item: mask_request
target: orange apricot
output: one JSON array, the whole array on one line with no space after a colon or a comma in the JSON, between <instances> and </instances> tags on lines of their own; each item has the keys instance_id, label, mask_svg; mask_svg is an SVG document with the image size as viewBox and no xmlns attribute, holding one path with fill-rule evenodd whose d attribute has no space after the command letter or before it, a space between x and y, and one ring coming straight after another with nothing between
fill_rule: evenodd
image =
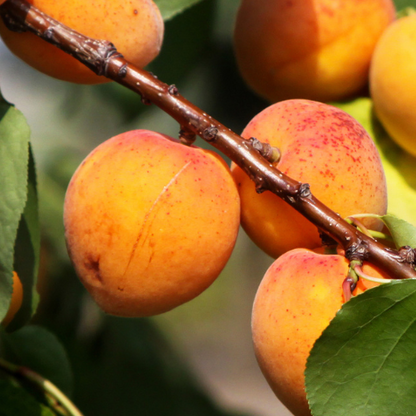
<instances>
[{"instance_id":1,"label":"orange apricot","mask_svg":"<svg viewBox=\"0 0 416 416\"><path fill-rule=\"evenodd\" d=\"M16 314L20 308L22 304L23 298L23 289L21 281L17 273L13 271L13 291L11 300L9 308L7 313L1 323L5 327L9 326L8 325L13 319Z\"/></svg>"},{"instance_id":2,"label":"orange apricot","mask_svg":"<svg viewBox=\"0 0 416 416\"><path fill-rule=\"evenodd\" d=\"M271 265L261 282L255 298L252 315L252 330L255 352L259 365L272 390L285 406L296 416L311 416L305 393L304 374L307 358L314 343L335 316L345 301L342 284L347 276L349 265L347 260L339 254L333 255L320 254L306 249L295 249L284 254ZM355 294L356 295L378 284L360 278ZM374 277L389 278L372 266L364 264L363 272Z\"/></svg>"},{"instance_id":3,"label":"orange apricot","mask_svg":"<svg viewBox=\"0 0 416 416\"><path fill-rule=\"evenodd\" d=\"M326 104L305 100L288 100L271 105L253 118L243 131L242 136L247 139L253 137L279 148L281 153L280 160L274 164L279 170L298 181L310 184L311 192L327 206L344 217L360 213L386 214L387 205L387 194L385 177L378 152L371 138L357 121L343 111ZM242 225L249 236L260 248L274 258L289 250L298 247L313 249L321 245L318 229L299 213L280 198L270 192L256 194L255 185L244 171L234 164L231 170L239 188L242 207ZM365 220L365 225L378 230L381 225L375 220Z\"/></svg>"},{"instance_id":4,"label":"orange apricot","mask_svg":"<svg viewBox=\"0 0 416 416\"><path fill-rule=\"evenodd\" d=\"M81 281L101 308L109 314L129 317L148 316L162 313L194 298L209 286L217 277L227 262L234 246L239 228L240 212L240 203L237 189L226 163L215 153L195 147L186 146L162 134L145 130L136 130L115 136L100 145L90 153L74 174L66 193L64 208L65 235L70 256Z\"/></svg>"},{"instance_id":5,"label":"orange apricot","mask_svg":"<svg viewBox=\"0 0 416 416\"><path fill-rule=\"evenodd\" d=\"M159 9L152 0L132 0L127 2L122 0L95 0L91 1L71 0L28 0L28 2L67 26L89 37L111 41L125 58L135 65L142 68L152 61L159 53L163 39L164 25ZM0 35L10 50L17 56L36 69L46 74L59 79L76 83L87 84L96 84L110 81L107 77L97 75L74 58L29 32L15 32L8 30L2 21L0 21Z\"/></svg>"},{"instance_id":6,"label":"orange apricot","mask_svg":"<svg viewBox=\"0 0 416 416\"><path fill-rule=\"evenodd\" d=\"M344 99L358 93L367 85L370 62L375 45L381 34L395 17L395 8L392 0L348 0L307 0L303 1L283 0L242 0L237 16L234 33L235 54L240 71L247 84L257 93L271 102L294 98L304 98L327 102Z\"/></svg>"},{"instance_id":7,"label":"orange apricot","mask_svg":"<svg viewBox=\"0 0 416 416\"><path fill-rule=\"evenodd\" d=\"M416 119L414 111L416 91L416 50L415 46L416 40L416 14L412 14L399 19L386 29L376 46L371 63L370 76L370 90L375 112L386 130L395 142L412 155L416 157Z\"/></svg>"}]
</instances>

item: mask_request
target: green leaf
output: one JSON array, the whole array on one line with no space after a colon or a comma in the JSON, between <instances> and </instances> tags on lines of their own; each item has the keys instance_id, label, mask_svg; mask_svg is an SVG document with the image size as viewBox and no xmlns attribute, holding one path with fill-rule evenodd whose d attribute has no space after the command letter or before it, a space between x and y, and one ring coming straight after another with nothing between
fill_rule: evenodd
<instances>
[{"instance_id":1,"label":"green leaf","mask_svg":"<svg viewBox=\"0 0 416 416\"><path fill-rule=\"evenodd\" d=\"M308 359L305 375L308 398L313 416L361 416L366 415L389 416L416 415L416 347L416 279L404 281L397 281L368 290L345 304L315 344Z\"/></svg>"},{"instance_id":2,"label":"green leaf","mask_svg":"<svg viewBox=\"0 0 416 416\"><path fill-rule=\"evenodd\" d=\"M19 329L29 321L35 312L39 299L36 286L40 252L40 233L38 209L37 187L35 165L31 149L30 148L29 157L27 199L25 208L20 220L17 235L15 246L14 261L14 269L19 276L23 286L23 300L22 305L12 321L7 327L7 331L13 331Z\"/></svg>"},{"instance_id":3,"label":"green leaf","mask_svg":"<svg viewBox=\"0 0 416 416\"><path fill-rule=\"evenodd\" d=\"M397 217L393 215L383 215L385 216L380 216L380 218L389 230L392 236L396 246L398 248L405 246L409 246L416 249L416 227L408 222Z\"/></svg>"},{"instance_id":4,"label":"green leaf","mask_svg":"<svg viewBox=\"0 0 416 416\"><path fill-rule=\"evenodd\" d=\"M17 385L10 379L4 379L0 378L0 395L1 399L0 412L0 416L57 416L53 411L43 404L39 402L27 391L23 388Z\"/></svg>"},{"instance_id":5,"label":"green leaf","mask_svg":"<svg viewBox=\"0 0 416 416\"><path fill-rule=\"evenodd\" d=\"M28 367L53 383L68 396L72 389L72 373L66 352L58 339L49 331L40 326L26 326L20 330L9 334L3 332L1 339L3 348L2 355L4 359L16 365Z\"/></svg>"},{"instance_id":6,"label":"green leaf","mask_svg":"<svg viewBox=\"0 0 416 416\"><path fill-rule=\"evenodd\" d=\"M209 47L215 23L216 11L216 4L212 1L203 1L165 24L165 34L164 43L161 51L157 58L148 65L147 69L155 74L166 83L180 85L183 77L195 68L212 51ZM186 45L185 49L182 45Z\"/></svg>"},{"instance_id":7,"label":"green leaf","mask_svg":"<svg viewBox=\"0 0 416 416\"><path fill-rule=\"evenodd\" d=\"M20 218L25 206L27 197L29 142L30 130L23 115L1 97L0 102L0 187L1 191L0 210L0 321L5 317L10 303L12 289L12 279L14 252L14 247Z\"/></svg>"},{"instance_id":8,"label":"green leaf","mask_svg":"<svg viewBox=\"0 0 416 416\"><path fill-rule=\"evenodd\" d=\"M203 0L153 0L159 8L161 12L162 16L165 21L172 18L176 15L183 12L186 9Z\"/></svg>"},{"instance_id":9,"label":"green leaf","mask_svg":"<svg viewBox=\"0 0 416 416\"><path fill-rule=\"evenodd\" d=\"M405 8L410 7L416 7L416 0L394 0L394 1L396 8L397 11L400 11Z\"/></svg>"}]
</instances>

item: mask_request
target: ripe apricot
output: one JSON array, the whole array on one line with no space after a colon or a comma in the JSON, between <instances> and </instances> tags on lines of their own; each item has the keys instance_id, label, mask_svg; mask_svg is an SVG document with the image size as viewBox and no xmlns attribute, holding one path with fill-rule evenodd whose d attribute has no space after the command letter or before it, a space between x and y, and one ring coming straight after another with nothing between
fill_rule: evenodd
<instances>
[{"instance_id":1,"label":"ripe apricot","mask_svg":"<svg viewBox=\"0 0 416 416\"><path fill-rule=\"evenodd\" d=\"M271 265L261 282L255 298L252 315L252 332L256 356L260 367L271 388L284 405L296 416L311 416L306 398L304 382L304 374L307 358L314 343L335 316L344 302L342 284L348 273L348 261L341 255L324 255L305 249L295 249L284 254ZM378 284L360 279L355 295ZM385 277L374 267L364 264L363 271L372 276L381 278Z\"/></svg>"},{"instance_id":2,"label":"ripe apricot","mask_svg":"<svg viewBox=\"0 0 416 416\"><path fill-rule=\"evenodd\" d=\"M163 40L164 24L159 10L152 0L94 0L90 1L72 0L28 0L28 2L67 26L89 37L111 41L125 58L138 67L144 67L158 55ZM29 32L23 32L19 33L8 30L0 18L0 34L5 43L14 54L33 67L46 74L59 79L76 83L87 84L96 84L110 81L106 77L98 76L74 58Z\"/></svg>"},{"instance_id":3,"label":"ripe apricot","mask_svg":"<svg viewBox=\"0 0 416 416\"><path fill-rule=\"evenodd\" d=\"M5 327L9 326L8 325L13 319L15 315L21 307L23 299L23 289L21 281L19 277L16 272L13 272L13 291L11 300L9 308L7 313L1 323Z\"/></svg>"},{"instance_id":4,"label":"ripe apricot","mask_svg":"<svg viewBox=\"0 0 416 416\"><path fill-rule=\"evenodd\" d=\"M360 213L374 213L382 215L386 213L387 203L387 194L385 178L379 155L373 141L357 121L343 111L326 104L305 100L288 100L271 105L253 118L243 131L242 136L247 139L253 137L280 149L281 159L274 165L284 173L301 182L310 184L311 191L320 200L343 217ZM277 196L268 191L257 195L254 184L245 172L233 164L232 171L239 189L242 207L242 225L249 236L260 248L273 257L277 257L288 250L299 247L312 249L322 245L317 228L294 209ZM364 224L371 228L378 229L379 224L372 219Z\"/></svg>"},{"instance_id":5,"label":"ripe apricot","mask_svg":"<svg viewBox=\"0 0 416 416\"><path fill-rule=\"evenodd\" d=\"M236 19L234 35L235 54L242 76L250 87L261 96L272 102L294 98L304 98L327 102L344 99L357 93L367 85L369 65L375 45L382 32L395 17L395 8L392 0L352 0L348 1L318 0L297 1L277 0L242 0Z\"/></svg>"},{"instance_id":6,"label":"ripe apricot","mask_svg":"<svg viewBox=\"0 0 416 416\"><path fill-rule=\"evenodd\" d=\"M239 228L240 204L237 188L225 162L215 153L195 147L188 147L162 134L144 130L136 130L115 136L100 145L90 153L74 174L67 190L64 207L65 234L69 253L76 270L82 282L102 309L109 314L130 317L147 316L165 312L197 296L214 281L228 260L234 246Z\"/></svg>"},{"instance_id":7,"label":"ripe apricot","mask_svg":"<svg viewBox=\"0 0 416 416\"><path fill-rule=\"evenodd\" d=\"M371 96L373 100L375 113L393 140L412 155L416 157L416 119L414 111L416 92L416 50L415 46L416 40L416 13L399 19L385 31L377 44L371 63L370 76L370 86Z\"/></svg>"}]
</instances>

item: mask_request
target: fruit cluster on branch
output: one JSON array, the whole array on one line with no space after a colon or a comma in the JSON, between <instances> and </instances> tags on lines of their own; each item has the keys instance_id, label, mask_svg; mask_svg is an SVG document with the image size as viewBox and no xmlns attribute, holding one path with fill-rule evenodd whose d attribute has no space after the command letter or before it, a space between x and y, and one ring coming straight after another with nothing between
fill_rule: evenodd
<instances>
[{"instance_id":1,"label":"fruit cluster on branch","mask_svg":"<svg viewBox=\"0 0 416 416\"><path fill-rule=\"evenodd\" d=\"M140 94L145 103L153 103L178 121L181 128L181 135L185 140L198 135L227 156L250 176L256 185L257 192L269 191L275 193L309 220L322 232L340 243L345 250L347 258L366 260L381 268L392 277L399 279L416 277L414 266L402 252L391 249L362 233L317 199L306 184L294 180L280 171L258 151L258 142L252 139L247 140L236 134L181 96L175 86L170 86L160 81L152 74L135 66L125 59L110 42L92 39L76 32L41 12L24 0L7 0L0 8L1 15L10 28L30 31L68 53L97 73L117 82Z\"/></svg>"}]
</instances>

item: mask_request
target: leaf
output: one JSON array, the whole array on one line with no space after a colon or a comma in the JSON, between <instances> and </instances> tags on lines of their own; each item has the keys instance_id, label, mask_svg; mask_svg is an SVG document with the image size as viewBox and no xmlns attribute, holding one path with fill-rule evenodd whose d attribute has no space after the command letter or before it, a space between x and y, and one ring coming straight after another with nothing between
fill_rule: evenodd
<instances>
[{"instance_id":1,"label":"leaf","mask_svg":"<svg viewBox=\"0 0 416 416\"><path fill-rule=\"evenodd\" d=\"M416 225L416 158L409 155L396 144L388 135L374 115L372 100L368 98L360 98L346 103L332 103L348 113L360 122L373 139L379 151L386 178L388 193L388 212L413 224Z\"/></svg>"},{"instance_id":2,"label":"leaf","mask_svg":"<svg viewBox=\"0 0 416 416\"><path fill-rule=\"evenodd\" d=\"M0 185L1 192L0 207L0 321L5 317L10 303L12 288L12 275L13 269L14 247L19 222L26 203L27 193L27 175L29 152L29 141L30 131L25 119L21 113L3 99L0 94Z\"/></svg>"},{"instance_id":3,"label":"leaf","mask_svg":"<svg viewBox=\"0 0 416 416\"><path fill-rule=\"evenodd\" d=\"M6 360L16 365L28 367L53 383L66 394L69 395L72 389L72 373L66 352L57 338L49 331L39 326L32 326L26 326L18 331L10 334L3 332L1 338L4 351L2 355Z\"/></svg>"},{"instance_id":4,"label":"leaf","mask_svg":"<svg viewBox=\"0 0 416 416\"><path fill-rule=\"evenodd\" d=\"M368 290L345 304L315 344L308 359L305 375L306 379L306 389L313 416L361 416L366 415L389 416L416 415L416 347L416 279L404 281L397 281Z\"/></svg>"},{"instance_id":5,"label":"leaf","mask_svg":"<svg viewBox=\"0 0 416 416\"><path fill-rule=\"evenodd\" d=\"M201 64L201 60L205 59L212 49L208 49L215 24L216 13L217 13L216 3L212 1L203 1L179 15L165 24L165 35L162 50L155 60L148 65L147 69L155 74L166 83L179 85L184 76ZM182 47L186 44L186 48Z\"/></svg>"},{"instance_id":6,"label":"leaf","mask_svg":"<svg viewBox=\"0 0 416 416\"><path fill-rule=\"evenodd\" d=\"M183 12L186 9L203 0L153 0L159 8L161 12L162 16L165 21L171 19L176 15Z\"/></svg>"},{"instance_id":7,"label":"leaf","mask_svg":"<svg viewBox=\"0 0 416 416\"><path fill-rule=\"evenodd\" d=\"M15 416L19 415L24 416L55 416L56 414L46 406L38 401L26 390L12 382L12 380L0 378L0 395L1 399L0 416Z\"/></svg>"},{"instance_id":8,"label":"leaf","mask_svg":"<svg viewBox=\"0 0 416 416\"><path fill-rule=\"evenodd\" d=\"M408 222L397 217L393 215L383 215L385 216L380 216L380 218L389 230L392 236L396 246L398 248L405 246L409 246L416 249L416 227Z\"/></svg>"},{"instance_id":9,"label":"leaf","mask_svg":"<svg viewBox=\"0 0 416 416\"><path fill-rule=\"evenodd\" d=\"M394 1L396 8L397 11L400 11L405 8L410 7L416 7L416 0L394 0Z\"/></svg>"},{"instance_id":10,"label":"leaf","mask_svg":"<svg viewBox=\"0 0 416 416\"><path fill-rule=\"evenodd\" d=\"M15 244L14 263L14 269L19 276L23 286L23 301L21 307L12 321L7 327L7 331L13 331L19 329L29 321L35 312L39 299L36 288L37 276L39 266L40 246L40 232L38 210L37 187L35 165L31 149L30 148L29 157L27 199L25 208L20 220Z\"/></svg>"}]
</instances>

